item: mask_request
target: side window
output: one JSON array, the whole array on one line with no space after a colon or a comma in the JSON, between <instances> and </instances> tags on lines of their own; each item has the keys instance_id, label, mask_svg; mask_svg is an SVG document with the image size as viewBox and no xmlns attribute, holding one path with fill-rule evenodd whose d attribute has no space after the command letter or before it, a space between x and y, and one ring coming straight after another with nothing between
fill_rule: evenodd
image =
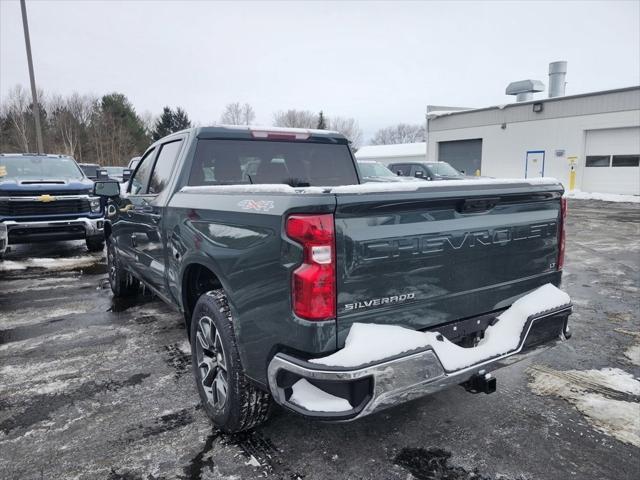
<instances>
[{"instance_id":1,"label":"side window","mask_svg":"<svg viewBox=\"0 0 640 480\"><path fill-rule=\"evenodd\" d=\"M605 156L600 155L596 156L586 156L586 167L609 167L611 162L610 161L610 156Z\"/></svg>"},{"instance_id":2,"label":"side window","mask_svg":"<svg viewBox=\"0 0 640 480\"><path fill-rule=\"evenodd\" d=\"M182 140L179 140L168 143L162 145L149 182L148 193L151 194L160 194L166 187L170 179L176 159L183 142Z\"/></svg>"},{"instance_id":3,"label":"side window","mask_svg":"<svg viewBox=\"0 0 640 480\"><path fill-rule=\"evenodd\" d=\"M392 165L392 171L397 174L400 171L402 176L410 176L411 174L411 166L406 164L394 164L396 165Z\"/></svg>"},{"instance_id":4,"label":"side window","mask_svg":"<svg viewBox=\"0 0 640 480\"><path fill-rule=\"evenodd\" d=\"M155 155L155 148L148 152L139 162L138 167L130 181L130 193L134 195L143 194L150 176L153 165L153 159Z\"/></svg>"},{"instance_id":5,"label":"side window","mask_svg":"<svg viewBox=\"0 0 640 480\"><path fill-rule=\"evenodd\" d=\"M430 176L428 171L423 167L418 165L414 165L413 168L412 172L412 176L416 176L420 171L421 176L425 178L429 176Z\"/></svg>"}]
</instances>

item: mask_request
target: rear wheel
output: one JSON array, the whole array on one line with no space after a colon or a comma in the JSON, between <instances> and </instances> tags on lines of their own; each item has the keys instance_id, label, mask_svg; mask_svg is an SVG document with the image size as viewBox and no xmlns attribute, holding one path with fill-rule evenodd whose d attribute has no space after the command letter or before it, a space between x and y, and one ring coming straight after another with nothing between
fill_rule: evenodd
<instances>
[{"instance_id":1,"label":"rear wheel","mask_svg":"<svg viewBox=\"0 0 640 480\"><path fill-rule=\"evenodd\" d=\"M138 280L121 267L113 242L107 240L107 262L110 286L114 296L119 297L131 296L138 293L140 284Z\"/></svg>"},{"instance_id":2,"label":"rear wheel","mask_svg":"<svg viewBox=\"0 0 640 480\"><path fill-rule=\"evenodd\" d=\"M240 361L229 305L223 290L219 289L204 293L197 301L192 317L190 333L192 349L192 364L200 399L208 416L217 427L229 433L247 430L266 421L270 413L271 399L270 395L251 384L246 377Z\"/></svg>"}]
</instances>

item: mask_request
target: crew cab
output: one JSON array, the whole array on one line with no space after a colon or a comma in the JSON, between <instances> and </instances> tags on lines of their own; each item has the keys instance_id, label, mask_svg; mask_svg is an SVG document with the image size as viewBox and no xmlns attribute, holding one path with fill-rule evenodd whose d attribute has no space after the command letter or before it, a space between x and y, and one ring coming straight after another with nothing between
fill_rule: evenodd
<instances>
[{"instance_id":1,"label":"crew cab","mask_svg":"<svg viewBox=\"0 0 640 480\"><path fill-rule=\"evenodd\" d=\"M110 283L114 296L134 295L141 283L183 314L191 345L193 372L204 409L217 427L232 432L251 428L267 418L272 400L303 416L323 420L352 420L452 385L463 385L468 391L491 393L497 386L491 371L569 338L570 298L560 290L564 252L564 221L566 210L562 185L554 179L474 180L363 184L347 140L340 133L318 130L219 126L184 130L157 141L147 149L122 194L117 184L96 181L95 193L109 198L105 228Z\"/></svg>"},{"instance_id":2,"label":"crew cab","mask_svg":"<svg viewBox=\"0 0 640 480\"><path fill-rule=\"evenodd\" d=\"M61 155L19 154L0 154L0 236L0 256L12 244L62 240L85 240L89 251L101 251L104 247L104 214L103 203L99 197L93 195L93 181L89 180L72 157ZM6 240L2 242L1 237L6 235Z\"/></svg>"}]
</instances>

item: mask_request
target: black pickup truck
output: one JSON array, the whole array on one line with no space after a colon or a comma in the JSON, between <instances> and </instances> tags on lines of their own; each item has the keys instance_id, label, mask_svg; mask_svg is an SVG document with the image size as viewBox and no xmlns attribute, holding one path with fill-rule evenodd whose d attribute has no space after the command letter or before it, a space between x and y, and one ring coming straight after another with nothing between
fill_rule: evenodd
<instances>
[{"instance_id":1,"label":"black pickup truck","mask_svg":"<svg viewBox=\"0 0 640 480\"><path fill-rule=\"evenodd\" d=\"M554 179L520 180L474 180L364 184L346 139L336 132L235 127L191 128L156 141L144 154L123 194L115 183L95 182L95 193L109 198L105 228L110 285L115 296L135 294L141 282L183 314L192 349L193 370L203 406L215 425L227 431L245 430L267 419L272 400L296 413L323 420L351 420L458 383L473 392L493 392L497 385L490 371L570 337L567 323L571 308L569 297L559 289L564 253L564 218L566 210L562 186Z\"/></svg>"}]
</instances>

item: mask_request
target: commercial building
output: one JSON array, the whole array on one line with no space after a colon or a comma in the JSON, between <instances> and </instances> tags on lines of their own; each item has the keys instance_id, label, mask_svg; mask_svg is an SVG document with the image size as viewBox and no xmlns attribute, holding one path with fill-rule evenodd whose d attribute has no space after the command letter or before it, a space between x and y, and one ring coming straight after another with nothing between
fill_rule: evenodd
<instances>
[{"instance_id":1,"label":"commercial building","mask_svg":"<svg viewBox=\"0 0 640 480\"><path fill-rule=\"evenodd\" d=\"M542 99L533 99L533 92L540 91L541 82L528 80L514 83L507 88L507 94L518 95L519 102L510 104L460 111L447 111L427 109L427 160L432 161L446 161L458 169L471 174L477 171L486 176L523 178L545 176L558 178L567 188L593 192L640 195L640 86L568 96L564 96L564 75L558 95ZM551 95L555 79L551 77L554 64L550 64ZM555 62L563 64L566 73L566 62Z\"/></svg>"}]
</instances>

